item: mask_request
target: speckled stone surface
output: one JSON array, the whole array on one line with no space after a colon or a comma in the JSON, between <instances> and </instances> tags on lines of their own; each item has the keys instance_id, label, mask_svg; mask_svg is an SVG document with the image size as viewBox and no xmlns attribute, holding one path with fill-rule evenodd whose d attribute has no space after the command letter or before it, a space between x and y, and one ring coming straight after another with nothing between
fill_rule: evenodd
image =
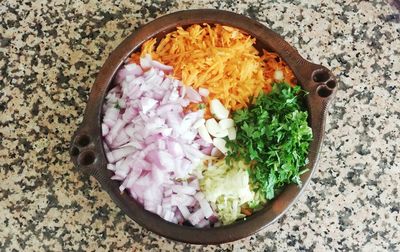
<instances>
[{"instance_id":1,"label":"speckled stone surface","mask_svg":"<svg viewBox=\"0 0 400 252\"><path fill-rule=\"evenodd\" d=\"M133 3L126 1L46 1L18 1L5 0L0 3L0 203L0 251L118 251L342 251L400 251L400 25L396 10L385 1L219 1L148 1ZM338 77L340 86L335 103L329 110L324 145L318 169L307 190L281 220L255 235L236 242L215 246L196 246L170 241L141 228L120 211L94 179L80 174L73 168L68 152L71 136L81 121L88 94L97 72L112 49L137 27L163 14L188 8L215 8L231 10L259 20L282 35L307 59L328 66Z\"/></svg>"}]
</instances>

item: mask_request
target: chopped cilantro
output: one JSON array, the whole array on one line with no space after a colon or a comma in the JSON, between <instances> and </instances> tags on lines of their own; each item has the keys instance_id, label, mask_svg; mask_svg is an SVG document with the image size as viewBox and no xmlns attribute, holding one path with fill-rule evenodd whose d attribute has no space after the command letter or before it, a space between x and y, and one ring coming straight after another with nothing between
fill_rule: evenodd
<instances>
[{"instance_id":1,"label":"chopped cilantro","mask_svg":"<svg viewBox=\"0 0 400 252\"><path fill-rule=\"evenodd\" d=\"M312 131L308 124L307 119L308 115L307 111L303 110L301 104L301 99L306 93L298 86L292 87L284 83L275 83L270 93L266 94L261 94L256 98L255 103L244 109L234 112L233 116L237 129L237 139L226 142L229 149L227 161L242 159L253 166L250 170L251 177L256 192L261 194L268 200L274 198L275 194L285 185L289 183L301 184L300 175L307 171L303 168L308 162L307 157L309 145L312 139ZM264 201L261 199L256 202L251 202L250 207L255 208Z\"/></svg>"}]
</instances>

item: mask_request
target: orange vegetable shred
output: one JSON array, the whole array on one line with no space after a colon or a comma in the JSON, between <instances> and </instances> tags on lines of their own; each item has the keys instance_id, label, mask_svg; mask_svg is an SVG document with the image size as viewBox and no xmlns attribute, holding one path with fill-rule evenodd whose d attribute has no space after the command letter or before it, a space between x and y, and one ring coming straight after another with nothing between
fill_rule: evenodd
<instances>
[{"instance_id":1,"label":"orange vegetable shred","mask_svg":"<svg viewBox=\"0 0 400 252\"><path fill-rule=\"evenodd\" d=\"M155 38L148 40L142 45L141 52L131 55L131 62L138 62L139 57L149 54L156 60L174 67L173 76L196 89L201 87L209 90L208 100L219 99L227 109L234 111L249 106L250 97L256 97L262 91L269 92L273 81L274 71L278 69L282 71L287 82L292 84L295 79L291 70L276 54L265 51L263 56L259 57L259 51L254 47L255 39L235 28L219 25L211 26L207 24L199 25L195 24L185 29L178 27L176 31L167 34L158 44ZM197 106L193 105L189 108L195 110Z\"/></svg>"},{"instance_id":2,"label":"orange vegetable shred","mask_svg":"<svg viewBox=\"0 0 400 252\"><path fill-rule=\"evenodd\" d=\"M264 68L264 75L266 80L266 84L264 88L266 92L270 91L271 84L275 81L274 76L275 71L279 70L283 73L283 77L284 77L283 81L293 86L295 85L297 81L292 71L284 61L280 58L278 54L264 50L263 51L263 55L261 58L264 62L265 63Z\"/></svg>"}]
</instances>

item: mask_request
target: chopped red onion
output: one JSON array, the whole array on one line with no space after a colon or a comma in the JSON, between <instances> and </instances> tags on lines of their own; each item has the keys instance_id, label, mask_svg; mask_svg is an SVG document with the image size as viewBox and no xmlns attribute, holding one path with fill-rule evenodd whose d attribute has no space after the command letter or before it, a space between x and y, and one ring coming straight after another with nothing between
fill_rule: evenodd
<instances>
[{"instance_id":1,"label":"chopped red onion","mask_svg":"<svg viewBox=\"0 0 400 252\"><path fill-rule=\"evenodd\" d=\"M208 90L202 88L198 92L191 87L186 87L179 81L169 76L173 68L152 60L149 54L140 59L140 65L129 63L119 70L115 78L116 86L110 90L106 97L106 102L103 107L102 136L105 141L104 148L108 162L107 168L115 173L110 179L121 181L120 190L125 190L147 210L152 212L171 222L182 223L187 219L195 226L202 227L209 226L209 221L205 218L217 216L200 191L198 179L190 177L195 168L205 156L210 154L213 146L201 139L194 124L204 118L204 110L184 113L184 109L191 102L197 103L202 102L202 96L208 96ZM188 179L189 183L181 179Z\"/></svg>"}]
</instances>

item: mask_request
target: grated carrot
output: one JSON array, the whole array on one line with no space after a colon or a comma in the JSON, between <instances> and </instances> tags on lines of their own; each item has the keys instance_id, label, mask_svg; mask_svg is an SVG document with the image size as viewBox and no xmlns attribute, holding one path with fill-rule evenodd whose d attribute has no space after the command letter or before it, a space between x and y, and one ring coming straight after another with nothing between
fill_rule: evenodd
<instances>
[{"instance_id":1,"label":"grated carrot","mask_svg":"<svg viewBox=\"0 0 400 252\"><path fill-rule=\"evenodd\" d=\"M258 55L259 52L254 48L255 39L243 33L235 28L219 25L211 26L205 23L204 26L198 25L193 25L185 29L178 27L176 31L170 33L156 46L156 39L150 39L142 45L141 56L147 54L151 54L154 59L174 67L174 76L182 80L186 85L190 85L197 89L201 87L209 89L209 99L219 99L224 105L228 109L236 110L247 106L249 102L249 97L256 96L261 92L265 82L265 78L263 72L263 62Z\"/></svg>"},{"instance_id":2,"label":"grated carrot","mask_svg":"<svg viewBox=\"0 0 400 252\"><path fill-rule=\"evenodd\" d=\"M284 81L291 85L292 86L296 85L297 81L292 71L286 63L281 59L277 53L269 52L265 50L263 50L263 54L261 57L265 64L264 69L264 76L266 80L266 84L263 88L265 92L269 92L271 89L271 84L275 81L274 76L275 71L278 70L282 71L284 77Z\"/></svg>"},{"instance_id":3,"label":"grated carrot","mask_svg":"<svg viewBox=\"0 0 400 252\"><path fill-rule=\"evenodd\" d=\"M250 97L256 97L261 91L269 92L274 81L274 72L278 69L282 71L286 82L295 85L295 78L293 73L287 65L277 54L263 50L263 56L259 57L259 52L254 46L256 40L235 28L219 25L211 26L207 24L193 25L185 29L178 27L176 31L167 34L158 44L156 38L150 39L143 44L140 53L134 53L131 57L131 62L138 62L139 58L147 54L151 55L153 59L174 67L174 77L181 79L184 83L197 89L203 87L209 90L209 100L219 99L226 108L234 111L249 106ZM188 108L195 111L198 106L192 105Z\"/></svg>"}]
</instances>

